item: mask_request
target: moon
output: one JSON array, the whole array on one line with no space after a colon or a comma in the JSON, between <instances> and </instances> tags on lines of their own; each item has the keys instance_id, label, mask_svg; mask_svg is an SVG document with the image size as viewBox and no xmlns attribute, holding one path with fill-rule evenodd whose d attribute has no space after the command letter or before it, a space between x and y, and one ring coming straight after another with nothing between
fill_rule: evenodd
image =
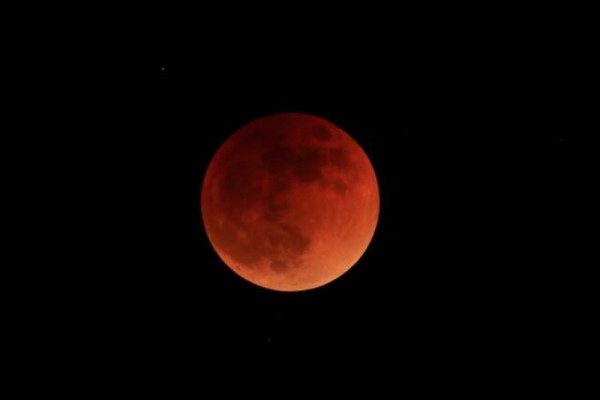
<instances>
[{"instance_id":1,"label":"moon","mask_svg":"<svg viewBox=\"0 0 600 400\"><path fill-rule=\"evenodd\" d=\"M244 279L261 287L283 292L304 291L322 286L336 279L349 270L365 252L374 234L379 214L379 191L375 172L367 155L357 142L343 130L327 120L312 115L297 113L280 113L259 118L243 126L225 141L215 154L208 167L203 182L200 201L202 218L208 238L218 255L230 269Z\"/></svg>"}]
</instances>

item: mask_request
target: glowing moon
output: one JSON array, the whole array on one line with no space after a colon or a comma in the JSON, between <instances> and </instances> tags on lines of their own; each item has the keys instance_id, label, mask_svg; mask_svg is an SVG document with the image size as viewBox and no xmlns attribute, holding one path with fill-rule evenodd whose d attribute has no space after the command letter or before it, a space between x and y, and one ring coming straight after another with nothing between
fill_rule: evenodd
<instances>
[{"instance_id":1,"label":"glowing moon","mask_svg":"<svg viewBox=\"0 0 600 400\"><path fill-rule=\"evenodd\" d=\"M240 128L219 149L208 167L203 184L201 198L201 212L208 238L221 259L238 275L259 286L280 291L300 291L315 288L333 281L351 268L365 252L374 234L379 214L379 192L375 172L365 152L346 132L326 120L309 115L296 113L281 113L257 119Z\"/></svg>"}]
</instances>

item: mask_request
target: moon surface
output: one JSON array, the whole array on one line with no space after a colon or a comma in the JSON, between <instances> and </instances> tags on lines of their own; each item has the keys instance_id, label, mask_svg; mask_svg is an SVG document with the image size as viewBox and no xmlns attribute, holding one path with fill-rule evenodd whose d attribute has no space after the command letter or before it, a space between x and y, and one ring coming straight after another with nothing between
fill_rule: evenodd
<instances>
[{"instance_id":1,"label":"moon surface","mask_svg":"<svg viewBox=\"0 0 600 400\"><path fill-rule=\"evenodd\" d=\"M208 238L217 253L227 266L244 279L264 288L280 291L301 291L316 288L331 282L349 270L365 252L374 234L379 214L379 191L374 170L367 156L358 143L339 127L323 119L306 114L294 113L282 113L259 118L243 126L224 142L211 161L204 179L201 196L201 212Z\"/></svg>"}]
</instances>

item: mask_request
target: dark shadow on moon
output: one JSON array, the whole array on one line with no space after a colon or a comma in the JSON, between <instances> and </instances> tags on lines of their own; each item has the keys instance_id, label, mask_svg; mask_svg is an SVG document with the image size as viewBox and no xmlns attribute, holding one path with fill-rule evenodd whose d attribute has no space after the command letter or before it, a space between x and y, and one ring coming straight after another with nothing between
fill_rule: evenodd
<instances>
[{"instance_id":1,"label":"dark shadow on moon","mask_svg":"<svg viewBox=\"0 0 600 400\"><path fill-rule=\"evenodd\" d=\"M269 174L276 175L289 173L295 178L302 182L308 183L323 179L323 175L321 169L325 162L324 158L320 151L313 149L294 149L286 146L278 145L273 145L272 147L264 151L261 158L262 165Z\"/></svg>"},{"instance_id":2,"label":"dark shadow on moon","mask_svg":"<svg viewBox=\"0 0 600 400\"><path fill-rule=\"evenodd\" d=\"M312 134L313 132L314 137L322 141L327 141L331 139L333 135L332 134L330 129L326 127L320 126L318 126L313 129Z\"/></svg>"},{"instance_id":3,"label":"dark shadow on moon","mask_svg":"<svg viewBox=\"0 0 600 400\"><path fill-rule=\"evenodd\" d=\"M283 272L287 271L289 267L287 263L284 262L280 259L275 259L271 261L270 266L273 271L278 272Z\"/></svg>"},{"instance_id":4,"label":"dark shadow on moon","mask_svg":"<svg viewBox=\"0 0 600 400\"><path fill-rule=\"evenodd\" d=\"M341 194L346 192L349 190L349 186L347 184L340 180L334 180L329 184L332 189L336 192Z\"/></svg>"},{"instance_id":5,"label":"dark shadow on moon","mask_svg":"<svg viewBox=\"0 0 600 400\"><path fill-rule=\"evenodd\" d=\"M290 190L297 184L317 183L324 189L329 189L341 194L350 190L349 183L328 171L326 176L323 169L327 167L341 170L340 176L353 177L359 172L353 164L350 152L342 147L325 147L316 143L312 145L293 147L284 143L285 134L278 130L264 132L260 129L254 129L251 135L246 135L243 142L231 150L235 153L246 146L247 154L257 154L249 158L241 159L227 165L222 173L213 182L217 187L218 196L209 200L218 204L212 204L208 209L219 208L224 211L219 220L216 216L206 215L206 219L217 247L235 262L249 268L266 265L275 273L284 273L299 264L299 257L309 249L311 240L300 231L299 227L284 222L287 210L291 207ZM331 130L325 127L317 127L307 132L323 142L333 137ZM265 147L265 136L269 139ZM254 213L251 219L248 212ZM264 235L256 234L261 231Z\"/></svg>"},{"instance_id":6,"label":"dark shadow on moon","mask_svg":"<svg viewBox=\"0 0 600 400\"><path fill-rule=\"evenodd\" d=\"M294 226L281 223L266 223L265 229L267 233L264 237L232 234L229 232L243 232L252 231L252 227L233 221L229 221L221 226L216 226L214 238L220 247L233 261L250 267L255 266L263 259L267 260L272 270L276 272L283 272L296 265L298 257L307 251L310 245L310 238L304 235Z\"/></svg>"},{"instance_id":7,"label":"dark shadow on moon","mask_svg":"<svg viewBox=\"0 0 600 400\"><path fill-rule=\"evenodd\" d=\"M261 163L267 173L273 175L275 180L279 177L289 174L289 178L293 180L297 180L303 183L320 182L326 185L332 183L323 175L323 168L327 166L332 166L341 170L346 174L352 173L356 170L352 164L348 151L342 148L333 148L315 149L306 147L302 148L294 148L279 144L275 144L262 152ZM337 183L333 189L339 191L342 187Z\"/></svg>"}]
</instances>

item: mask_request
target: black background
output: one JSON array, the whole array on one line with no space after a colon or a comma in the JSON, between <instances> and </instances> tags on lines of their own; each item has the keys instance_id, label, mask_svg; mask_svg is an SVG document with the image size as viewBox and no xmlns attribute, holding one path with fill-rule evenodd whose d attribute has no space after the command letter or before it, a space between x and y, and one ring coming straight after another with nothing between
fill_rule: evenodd
<instances>
[{"instance_id":1,"label":"black background","mask_svg":"<svg viewBox=\"0 0 600 400\"><path fill-rule=\"evenodd\" d=\"M258 360L272 360L270 372L281 372L307 361L326 371L368 371L379 356L390 361L409 380L462 376L493 376L489 369L520 371L533 364L551 363L557 352L546 351L571 318L572 282L566 275L574 183L571 114L562 101L563 90L549 69L559 37L525 33L512 40L502 24L490 26L490 18L468 24L429 14L414 21L410 13L341 18L296 14L294 18L226 19L219 29L207 27L209 18L156 19L149 30L85 56L70 73L76 82L70 93L70 145L76 144L64 168L73 178L70 208L78 214L68 242L68 263L41 274L40 283L56 282L38 313L83 360L101 359L120 369L183 377L197 373L207 359L224 361L223 373L247 374ZM323 117L343 128L361 144L373 163L379 182L382 209L374 239L361 260L345 275L325 287L301 293L280 293L259 288L240 279L220 261L207 239L200 216L199 199L203 175L215 151L240 125L274 112L304 112Z\"/></svg>"}]
</instances>

